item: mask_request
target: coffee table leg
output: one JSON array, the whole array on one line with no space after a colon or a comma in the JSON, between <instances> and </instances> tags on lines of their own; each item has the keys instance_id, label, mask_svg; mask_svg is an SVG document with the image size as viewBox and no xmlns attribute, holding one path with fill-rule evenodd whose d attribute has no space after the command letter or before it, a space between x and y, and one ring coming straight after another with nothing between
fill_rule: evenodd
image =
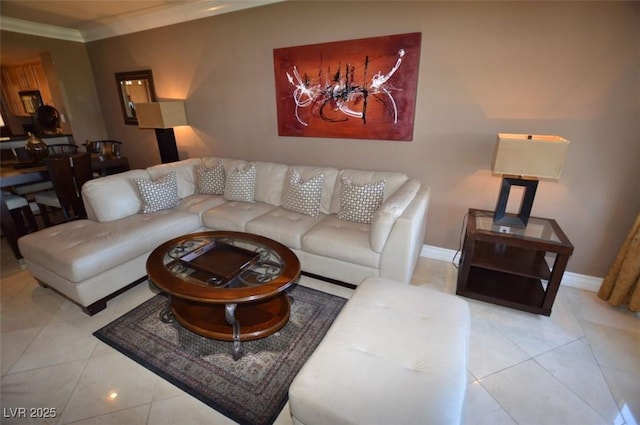
<instances>
[{"instance_id":1,"label":"coffee table leg","mask_svg":"<svg viewBox=\"0 0 640 425\"><path fill-rule=\"evenodd\" d=\"M243 354L242 345L240 338L240 325L239 321L235 317L235 311L238 304L225 304L225 318L228 324L232 326L233 336L233 345L232 356L235 361L241 358Z\"/></svg>"},{"instance_id":2,"label":"coffee table leg","mask_svg":"<svg viewBox=\"0 0 640 425\"><path fill-rule=\"evenodd\" d=\"M171 303L171 297L169 296L165 307L160 313L160 320L164 323L172 323L176 320L175 319L172 312L170 307Z\"/></svg>"}]
</instances>

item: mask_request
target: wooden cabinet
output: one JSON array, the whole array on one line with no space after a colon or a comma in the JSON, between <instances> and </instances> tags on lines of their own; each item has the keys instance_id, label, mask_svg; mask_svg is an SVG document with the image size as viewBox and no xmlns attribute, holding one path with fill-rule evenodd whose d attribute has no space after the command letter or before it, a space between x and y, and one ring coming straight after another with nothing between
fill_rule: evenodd
<instances>
[{"instance_id":1,"label":"wooden cabinet","mask_svg":"<svg viewBox=\"0 0 640 425\"><path fill-rule=\"evenodd\" d=\"M463 296L543 315L550 315L557 292L568 261L573 251L572 245L555 220L532 217L526 228L517 228L497 225L493 224L493 213L489 211L470 209L468 217L458 276L457 289L456 293ZM547 257L553 257L550 262L552 266L547 262Z\"/></svg>"},{"instance_id":2,"label":"wooden cabinet","mask_svg":"<svg viewBox=\"0 0 640 425\"><path fill-rule=\"evenodd\" d=\"M20 91L32 91L39 90L43 103L54 106L45 71L41 61L34 61L17 66L5 67L2 68L2 82L3 94L10 109L12 114L18 116L27 116L31 115L26 111L20 96Z\"/></svg>"},{"instance_id":3,"label":"wooden cabinet","mask_svg":"<svg viewBox=\"0 0 640 425\"><path fill-rule=\"evenodd\" d=\"M10 111L13 115L25 115L24 109L22 106L19 95L19 81L16 77L16 73L9 68L6 69L2 68L2 86L3 96Z\"/></svg>"}]
</instances>

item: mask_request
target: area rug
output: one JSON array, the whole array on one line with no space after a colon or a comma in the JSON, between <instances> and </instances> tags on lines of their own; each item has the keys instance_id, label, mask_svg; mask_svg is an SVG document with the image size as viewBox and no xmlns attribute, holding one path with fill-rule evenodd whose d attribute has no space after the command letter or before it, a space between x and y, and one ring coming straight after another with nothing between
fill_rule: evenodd
<instances>
[{"instance_id":1,"label":"area rug","mask_svg":"<svg viewBox=\"0 0 640 425\"><path fill-rule=\"evenodd\" d=\"M347 300L342 298L296 284L289 292L291 299L291 313L289 322L278 333L262 339L243 343L244 356L235 362L231 354L232 343L205 338L185 329L176 322L168 324L160 320L161 311L166 307L167 299L162 295L157 295L94 333L96 337L140 364L231 419L241 424L261 425L273 423L288 400L288 389L295 376L322 339Z\"/></svg>"}]
</instances>

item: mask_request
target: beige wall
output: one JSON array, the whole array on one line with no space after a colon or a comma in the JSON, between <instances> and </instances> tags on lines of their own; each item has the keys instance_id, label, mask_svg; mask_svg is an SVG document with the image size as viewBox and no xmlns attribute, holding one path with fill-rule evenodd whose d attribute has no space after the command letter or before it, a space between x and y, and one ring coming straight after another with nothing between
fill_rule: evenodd
<instances>
[{"instance_id":1,"label":"beige wall","mask_svg":"<svg viewBox=\"0 0 640 425\"><path fill-rule=\"evenodd\" d=\"M463 217L469 207L493 209L497 196L500 179L489 172L497 132L557 134L572 141L561 181L540 183L533 214L557 219L576 248L567 270L588 275L604 276L640 207L640 107L639 102L640 2L335 2L300 2L296 0L89 43L87 47L109 136L125 143L124 151L136 168L159 162L154 132L123 124L113 73L152 68L157 96L161 99L185 99L190 127L175 130L181 158L211 155L353 168L402 170L433 188L425 244L457 249ZM423 33L414 141L400 142L278 137L277 133L272 52L274 48L409 32Z\"/></svg>"}]
</instances>

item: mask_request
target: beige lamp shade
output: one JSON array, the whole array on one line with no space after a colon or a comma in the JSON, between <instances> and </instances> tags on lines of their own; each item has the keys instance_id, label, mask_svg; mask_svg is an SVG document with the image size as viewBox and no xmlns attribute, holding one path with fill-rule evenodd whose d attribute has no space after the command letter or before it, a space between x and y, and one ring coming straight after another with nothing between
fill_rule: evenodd
<instances>
[{"instance_id":1,"label":"beige lamp shade","mask_svg":"<svg viewBox=\"0 0 640 425\"><path fill-rule=\"evenodd\" d=\"M142 128L165 129L188 124L183 101L171 101L169 102L162 102L140 103L136 103L136 115L138 122L138 127Z\"/></svg>"},{"instance_id":2,"label":"beige lamp shade","mask_svg":"<svg viewBox=\"0 0 640 425\"><path fill-rule=\"evenodd\" d=\"M492 171L497 174L553 179L559 179L565 160L570 142L562 137L550 135L533 135L521 134L499 133L497 137L496 149Z\"/></svg>"}]
</instances>

